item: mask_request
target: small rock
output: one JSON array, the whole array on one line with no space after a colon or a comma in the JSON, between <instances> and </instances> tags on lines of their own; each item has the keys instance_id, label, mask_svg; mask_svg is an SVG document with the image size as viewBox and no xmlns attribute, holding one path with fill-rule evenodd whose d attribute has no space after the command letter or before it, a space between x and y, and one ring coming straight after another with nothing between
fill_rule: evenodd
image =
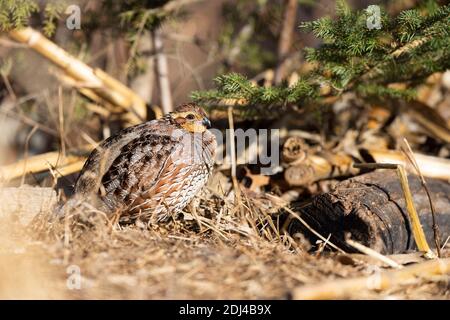
<instances>
[{"instance_id":1,"label":"small rock","mask_svg":"<svg viewBox=\"0 0 450 320\"><path fill-rule=\"evenodd\" d=\"M0 218L6 218L15 219L23 225L28 225L36 215L43 212L52 211L57 203L57 193L51 188L34 187L25 185L21 187L16 187L0 188Z\"/></svg>"}]
</instances>

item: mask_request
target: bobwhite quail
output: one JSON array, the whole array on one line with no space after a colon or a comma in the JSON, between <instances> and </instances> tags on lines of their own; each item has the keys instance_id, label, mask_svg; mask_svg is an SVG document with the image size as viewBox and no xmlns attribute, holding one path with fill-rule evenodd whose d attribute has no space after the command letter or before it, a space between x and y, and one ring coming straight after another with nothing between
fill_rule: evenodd
<instances>
[{"instance_id":1,"label":"bobwhite quail","mask_svg":"<svg viewBox=\"0 0 450 320\"><path fill-rule=\"evenodd\" d=\"M201 189L207 181L213 167L217 143L214 134L208 130L210 123L204 110L195 104L184 104L162 118L127 128L105 140L89 156L75 185L75 196L79 199L95 199L97 208L112 213L120 213L120 221L125 222L139 220L152 223L166 220L172 214L179 213Z\"/></svg>"}]
</instances>

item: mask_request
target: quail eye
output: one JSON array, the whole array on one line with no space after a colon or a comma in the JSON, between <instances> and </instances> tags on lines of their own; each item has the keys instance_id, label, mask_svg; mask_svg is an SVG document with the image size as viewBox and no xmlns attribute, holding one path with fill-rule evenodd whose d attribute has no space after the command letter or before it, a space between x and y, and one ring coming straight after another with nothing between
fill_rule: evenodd
<instances>
[{"instance_id":1,"label":"quail eye","mask_svg":"<svg viewBox=\"0 0 450 320\"><path fill-rule=\"evenodd\" d=\"M192 114L190 114L186 116L186 119L191 120L195 119L195 116Z\"/></svg>"}]
</instances>

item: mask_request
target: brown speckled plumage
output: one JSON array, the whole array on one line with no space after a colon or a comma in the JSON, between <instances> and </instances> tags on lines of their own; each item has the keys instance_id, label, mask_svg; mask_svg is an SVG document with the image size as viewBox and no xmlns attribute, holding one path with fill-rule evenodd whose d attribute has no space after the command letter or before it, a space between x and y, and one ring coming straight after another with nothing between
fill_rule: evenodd
<instances>
[{"instance_id":1,"label":"brown speckled plumage","mask_svg":"<svg viewBox=\"0 0 450 320\"><path fill-rule=\"evenodd\" d=\"M87 198L96 193L97 207L103 211L114 212L120 212L122 221L131 221L137 219L153 222L163 221L171 214L179 213L201 189L207 181L213 166L216 146L215 136L205 128L209 122L203 109L193 104L187 104L179 107L172 113L167 115L162 119L150 121L124 130L104 141L88 158L81 172L75 187L75 195Z\"/></svg>"}]
</instances>

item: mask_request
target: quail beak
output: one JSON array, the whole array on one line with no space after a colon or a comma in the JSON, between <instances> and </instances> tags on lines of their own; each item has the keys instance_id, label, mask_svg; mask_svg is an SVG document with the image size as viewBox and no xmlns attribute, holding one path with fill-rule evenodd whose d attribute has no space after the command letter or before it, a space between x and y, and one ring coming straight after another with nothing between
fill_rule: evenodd
<instances>
[{"instance_id":1,"label":"quail beak","mask_svg":"<svg viewBox=\"0 0 450 320\"><path fill-rule=\"evenodd\" d=\"M203 125L207 128L211 128L211 123L209 119L205 117L204 117L202 121L202 125Z\"/></svg>"}]
</instances>

